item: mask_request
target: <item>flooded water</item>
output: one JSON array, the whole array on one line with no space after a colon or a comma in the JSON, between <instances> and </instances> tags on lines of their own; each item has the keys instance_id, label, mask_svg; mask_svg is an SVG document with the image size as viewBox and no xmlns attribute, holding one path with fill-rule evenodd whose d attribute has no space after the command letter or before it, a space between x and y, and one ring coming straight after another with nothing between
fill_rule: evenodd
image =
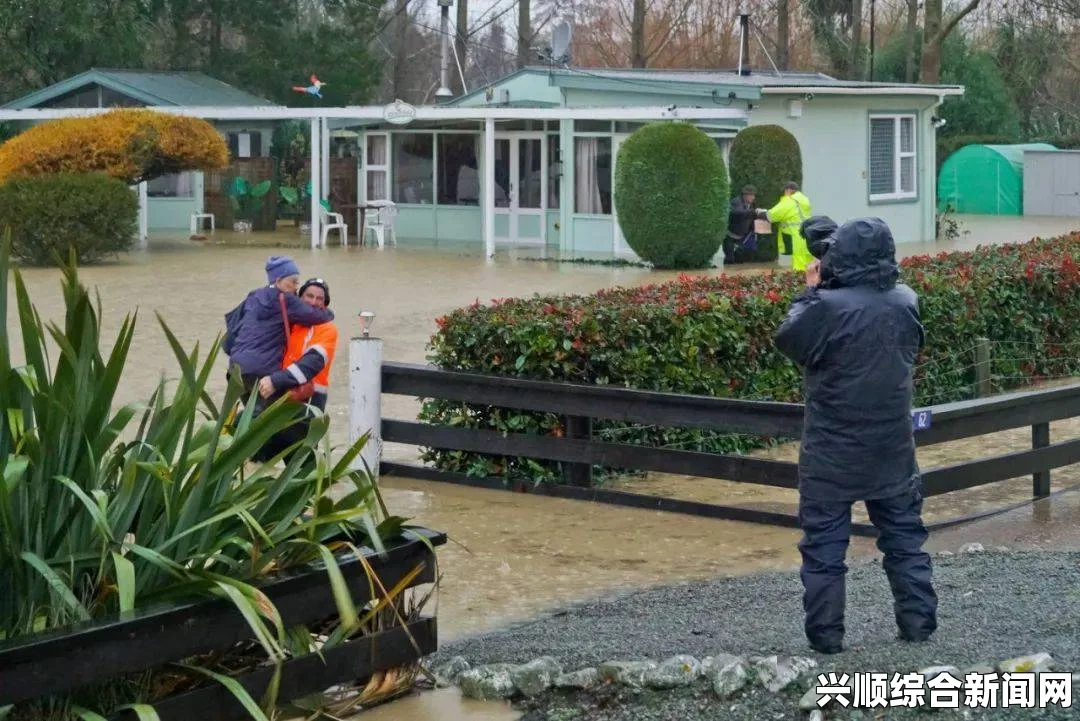
<instances>
[{"instance_id":1,"label":"flooded water","mask_svg":"<svg viewBox=\"0 0 1080 721\"><path fill-rule=\"evenodd\" d=\"M387 501L394 512L449 533L452 541L438 552L443 576L438 611L442 640L493 628L575 600L651 584L796 566L798 531L656 512L384 477ZM527 261L536 251L501 252L493 263L485 263L477 248L353 248L289 249L305 277L320 276L329 283L342 339L332 373L329 407L335 444L347 442L348 392L346 337L358 334L357 312L370 309L376 313L375 334L383 339L386 360L421 363L437 316L473 301L538 293L586 293L607 287L664 281L678 275L644 269ZM178 239L153 240L148 251L131 253L118 261L80 270L83 281L102 292L105 336L116 333L125 314L139 307L139 325L119 401L145 400L163 373L176 374L176 365L153 312L160 313L184 346L207 346L223 328L223 317L250 289L263 285L265 257L281 250L229 242L223 245ZM951 544L991 538L1004 545L1054 545L1056 528L1080 545L1080 493L936 535L933 543ZM634 491L792 512L797 501L793 491L652 473L620 484ZM413 696L365 713L364 719L511 719L517 717L503 704L465 705L452 690ZM927 519L950 517L1030 497L1030 480L1020 479L928 500ZM1021 430L919 450L923 468L1030 446L1029 430ZM977 237L998 242L1063 232L1068 227L1059 220L1019 224L1012 219L978 219L956 246L975 245ZM58 321L62 312L58 270L26 269L23 273L41 316ZM407 398L383 398L386 417L413 417L417 404ZM1053 425L1054 440L1078 435L1080 424L1073 421ZM852 558L877 553L869 539L852 539ZM1068 469L1055 473L1055 488L1080 480L1080 470ZM772 457L795 459L796 444L767 451ZM223 392L225 361L221 357L211 392ZM413 458L414 448L389 446L389 458ZM938 252L950 246L901 246L904 253Z\"/></svg>"},{"instance_id":2,"label":"flooded water","mask_svg":"<svg viewBox=\"0 0 1080 721\"><path fill-rule=\"evenodd\" d=\"M520 718L520 714L514 711L508 702L481 702L464 699L456 688L446 688L429 691L417 691L412 694L364 711L355 717L364 721L472 721L513 721Z\"/></svg>"}]
</instances>

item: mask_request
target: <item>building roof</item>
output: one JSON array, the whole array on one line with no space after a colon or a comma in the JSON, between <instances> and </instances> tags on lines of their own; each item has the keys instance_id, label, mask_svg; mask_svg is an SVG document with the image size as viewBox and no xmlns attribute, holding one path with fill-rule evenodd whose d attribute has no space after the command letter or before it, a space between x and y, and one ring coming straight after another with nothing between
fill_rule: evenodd
<instances>
[{"instance_id":1,"label":"building roof","mask_svg":"<svg viewBox=\"0 0 1080 721\"><path fill-rule=\"evenodd\" d=\"M755 100L763 94L801 93L810 91L846 95L959 95L964 92L961 86L848 81L817 72L751 70L748 74L741 74L736 70L721 70L551 67L529 66L497 80L488 87L494 87L522 74L542 74L548 76L550 85L556 87L675 95L706 96ZM486 92L486 86L446 103L452 105Z\"/></svg>"},{"instance_id":2,"label":"building roof","mask_svg":"<svg viewBox=\"0 0 1080 721\"><path fill-rule=\"evenodd\" d=\"M149 71L93 68L84 72L19 98L2 106L11 109L23 109L32 108L85 86L99 85L151 106L276 106L277 104L240 89L200 72L188 71Z\"/></svg>"}]
</instances>

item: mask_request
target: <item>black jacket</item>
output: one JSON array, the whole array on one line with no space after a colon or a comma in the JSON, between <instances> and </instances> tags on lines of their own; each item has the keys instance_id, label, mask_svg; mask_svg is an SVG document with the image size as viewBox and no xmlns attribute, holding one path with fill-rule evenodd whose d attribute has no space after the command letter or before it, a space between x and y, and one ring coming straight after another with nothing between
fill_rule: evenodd
<instances>
[{"instance_id":1,"label":"black jacket","mask_svg":"<svg viewBox=\"0 0 1080 721\"><path fill-rule=\"evenodd\" d=\"M911 490L919 482L911 415L914 363L924 340L915 291L899 282L894 242L886 223L876 218L860 218L844 224L836 232L836 242L822 260L822 284L796 298L775 336L776 347L805 370L806 413L799 464L800 494L819 500L846 501L889 498Z\"/></svg>"},{"instance_id":2,"label":"black jacket","mask_svg":"<svg viewBox=\"0 0 1080 721\"><path fill-rule=\"evenodd\" d=\"M729 216L728 237L741 241L753 231L753 225L756 215L755 207L746 203L741 194L732 199L729 206Z\"/></svg>"}]
</instances>

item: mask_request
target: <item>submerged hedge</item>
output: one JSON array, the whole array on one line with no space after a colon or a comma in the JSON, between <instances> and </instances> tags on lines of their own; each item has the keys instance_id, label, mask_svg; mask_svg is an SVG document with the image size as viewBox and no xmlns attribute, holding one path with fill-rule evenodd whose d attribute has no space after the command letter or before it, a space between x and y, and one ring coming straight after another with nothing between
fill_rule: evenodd
<instances>
[{"instance_id":1,"label":"submerged hedge","mask_svg":"<svg viewBox=\"0 0 1080 721\"><path fill-rule=\"evenodd\" d=\"M604 290L591 295L504 299L456 310L437 320L438 330L429 343L429 361L446 369L547 380L605 384L643 389L725 397L801 402L802 372L775 350L771 339L793 296L804 287L801 273L776 272L762 275L706 277L684 275L665 284ZM916 373L916 405L927 405L972 398L975 380L973 347L981 336L995 341L992 366L996 388L1016 387L1042 378L1080 374L1080 235L1074 235L903 260L901 278L918 292L927 339ZM552 415L442 401L427 401L420 419L462 427L553 435L563 434L562 419ZM597 436L620 442L722 452L744 451L773 440L687 429L655 429L598 421L593 427ZM540 481L559 480L559 465L461 452L427 451L424 457L441 468L478 475L503 475Z\"/></svg>"}]
</instances>

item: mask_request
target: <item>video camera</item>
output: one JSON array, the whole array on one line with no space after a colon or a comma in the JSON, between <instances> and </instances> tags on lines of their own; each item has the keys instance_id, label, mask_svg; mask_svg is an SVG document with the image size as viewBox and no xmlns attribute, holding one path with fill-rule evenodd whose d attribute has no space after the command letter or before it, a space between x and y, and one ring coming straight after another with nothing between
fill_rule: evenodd
<instances>
[{"instance_id":1,"label":"video camera","mask_svg":"<svg viewBox=\"0 0 1080 721\"><path fill-rule=\"evenodd\" d=\"M800 229L800 233L806 240L809 253L821 261L835 242L835 233L838 228L837 223L827 216L814 216L802 222Z\"/></svg>"}]
</instances>

